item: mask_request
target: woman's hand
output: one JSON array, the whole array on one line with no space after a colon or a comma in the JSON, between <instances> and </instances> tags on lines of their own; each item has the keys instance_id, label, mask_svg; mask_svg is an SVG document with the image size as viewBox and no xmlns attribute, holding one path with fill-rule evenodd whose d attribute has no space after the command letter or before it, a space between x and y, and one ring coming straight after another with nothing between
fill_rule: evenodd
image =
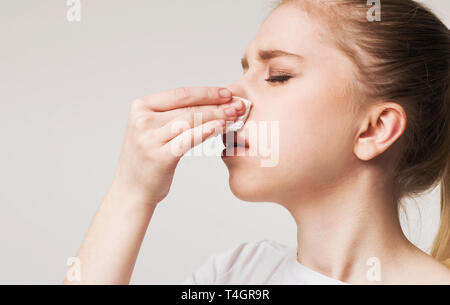
<instances>
[{"instance_id":1,"label":"woman's hand","mask_svg":"<svg viewBox=\"0 0 450 305\"><path fill-rule=\"evenodd\" d=\"M245 105L240 101L230 104L232 93L227 89L212 87L191 87L189 88L178 88L173 90L152 94L134 101L131 106L125 137L116 172L113 182L113 187L138 197L147 204L155 206L168 194L175 169L182 155L211 136L223 133L226 121L233 121L245 112Z\"/></svg>"},{"instance_id":2,"label":"woman's hand","mask_svg":"<svg viewBox=\"0 0 450 305\"><path fill-rule=\"evenodd\" d=\"M133 102L131 108L124 141L113 183L106 195L93 221L78 253L80 265L80 277L73 277L70 268L64 283L69 284L124 284L129 283L139 250L141 244L157 204L167 195L177 163L183 154L212 135L222 132L225 122L234 120L245 111L243 102L239 101L232 106L228 103L232 99L231 92L225 89L225 96L219 96L220 88L180 88L174 90L153 94Z\"/></svg>"}]
</instances>

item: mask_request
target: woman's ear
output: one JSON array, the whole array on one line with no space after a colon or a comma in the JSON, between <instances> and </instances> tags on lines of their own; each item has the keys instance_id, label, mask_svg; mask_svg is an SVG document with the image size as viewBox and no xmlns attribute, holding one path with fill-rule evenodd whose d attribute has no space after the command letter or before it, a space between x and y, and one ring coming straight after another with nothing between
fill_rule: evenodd
<instances>
[{"instance_id":1,"label":"woman's ear","mask_svg":"<svg viewBox=\"0 0 450 305\"><path fill-rule=\"evenodd\" d=\"M358 132L354 148L354 152L357 157L362 160L369 160L374 158L388 149L403 133L406 127L407 119L405 111L398 103L390 102L385 102L368 108L368 111L366 117L363 121L361 128Z\"/></svg>"}]
</instances>

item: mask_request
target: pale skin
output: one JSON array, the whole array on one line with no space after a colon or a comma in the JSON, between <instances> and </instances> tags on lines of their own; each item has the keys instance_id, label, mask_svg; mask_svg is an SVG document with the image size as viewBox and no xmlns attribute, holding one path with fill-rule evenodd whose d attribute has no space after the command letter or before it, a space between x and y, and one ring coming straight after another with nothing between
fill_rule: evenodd
<instances>
[{"instance_id":1,"label":"pale skin","mask_svg":"<svg viewBox=\"0 0 450 305\"><path fill-rule=\"evenodd\" d=\"M402 232L393 200L392 181L392 170L407 122L405 111L396 101L373 100L364 108L357 103L361 98L348 89L355 80L353 72L355 68L350 60L330 44L319 38L317 23L299 10L288 6L278 8L267 19L245 53L243 76L227 87L231 93L251 100L254 105L248 120L280 121L279 162L276 167L261 167L257 156L241 156L223 159L229 170L229 181L232 192L239 198L246 201L268 201L280 204L291 213L298 227L298 262L311 269L344 282L356 284L450 284L450 270L409 242ZM153 94L132 103L125 138L114 179L94 219L77 256L81 260L82 272L81 282L64 280L66 284L125 284L129 283L140 247L156 206L168 194L175 169L180 157L170 153L169 144L193 137L193 129L203 127L202 140L223 130L223 120L233 120L243 112L243 103L230 104L231 97L220 98L218 88L185 88ZM381 281L368 281L366 261L375 256L381 263ZM175 135L168 126L176 119L187 120L191 125L184 131ZM259 50L281 50L302 56L272 56L258 58ZM202 112L204 125L195 126L190 118L194 112ZM186 141L180 152L185 152L197 143ZM229 117L224 112L229 108L236 109ZM256 145L256 139L248 138L249 146ZM273 79L280 75L287 75L283 81ZM245 127L237 133L245 134Z\"/></svg>"}]
</instances>

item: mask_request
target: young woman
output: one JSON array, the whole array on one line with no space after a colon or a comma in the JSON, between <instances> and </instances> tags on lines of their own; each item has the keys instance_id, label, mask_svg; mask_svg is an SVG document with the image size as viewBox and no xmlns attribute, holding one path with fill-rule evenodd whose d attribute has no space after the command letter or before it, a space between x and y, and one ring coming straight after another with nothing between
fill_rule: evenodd
<instances>
[{"instance_id":1,"label":"young woman","mask_svg":"<svg viewBox=\"0 0 450 305\"><path fill-rule=\"evenodd\" d=\"M230 103L233 94L254 102L248 121L279 121L279 163L271 167L260 167L260 157L243 155L223 158L229 170L229 182L233 193L242 200L272 202L282 205L293 215L298 227L298 244L295 250L269 240L244 243L212 257L183 283L200 284L312 284L330 283L387 284L450 284L450 178L449 174L450 118L450 37L448 28L427 8L411 0L382 0L380 21L370 19L366 0L283 0L277 5L248 47L242 61L244 72L241 78L226 88L184 88L149 95L132 103L124 143L112 185L100 207L78 254L81 264L81 280L74 283L128 283L146 230L157 205L168 193L176 165L182 154L198 143L193 141L195 132L200 132L203 140L213 134L223 133L223 124L243 114L244 104L239 101ZM441 227L431 255L424 253L407 240L400 227L397 209L403 198L418 194L440 183L442 192ZM257 144L257 139L250 137L243 141L245 127L233 134L250 149ZM173 123L187 121L190 126L174 132ZM193 122L194 113L203 113L203 124Z\"/></svg>"}]
</instances>

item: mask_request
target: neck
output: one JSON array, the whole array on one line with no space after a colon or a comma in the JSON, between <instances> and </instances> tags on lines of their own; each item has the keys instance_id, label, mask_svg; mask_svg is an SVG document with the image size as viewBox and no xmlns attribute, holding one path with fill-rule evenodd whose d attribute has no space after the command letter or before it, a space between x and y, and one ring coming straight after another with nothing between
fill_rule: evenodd
<instances>
[{"instance_id":1,"label":"neck","mask_svg":"<svg viewBox=\"0 0 450 305\"><path fill-rule=\"evenodd\" d=\"M402 232L397 211L397 205L389 188L379 183L380 179L373 174L367 174L356 178L347 178L348 180L338 186L327 188L326 192L316 192L310 195L302 194L297 200L286 205L296 221L298 229L297 237L298 245L297 260L307 267L330 277L349 283L367 283L374 280L374 278L367 278L367 272L371 267L369 259L375 257L383 269L382 278L388 275L389 265L401 263L401 256L412 246Z\"/></svg>"}]
</instances>

